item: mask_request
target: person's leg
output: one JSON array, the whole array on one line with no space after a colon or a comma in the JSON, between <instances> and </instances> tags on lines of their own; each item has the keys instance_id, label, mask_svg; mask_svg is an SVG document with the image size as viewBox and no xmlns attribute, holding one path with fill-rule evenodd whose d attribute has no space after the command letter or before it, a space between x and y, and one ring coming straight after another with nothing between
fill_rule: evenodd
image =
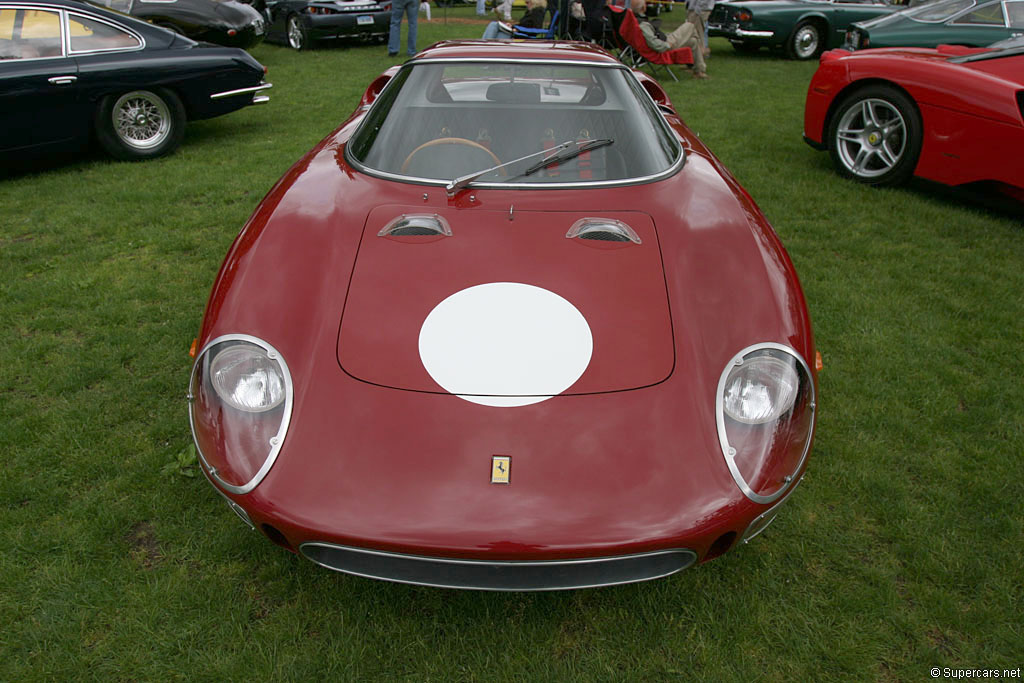
<instances>
[{"instance_id":1,"label":"person's leg","mask_svg":"<svg viewBox=\"0 0 1024 683\"><path fill-rule=\"evenodd\" d=\"M667 36L667 41L672 49L683 47L689 47L692 53L694 62L694 74L700 76L706 74L706 64L703 55L702 47L696 33L696 27L691 22L685 22L674 31Z\"/></svg>"},{"instance_id":2,"label":"person's leg","mask_svg":"<svg viewBox=\"0 0 1024 683\"><path fill-rule=\"evenodd\" d=\"M416 0L409 0L406 5L406 13L408 24L407 53L410 56L414 56L417 52L416 47L418 18L418 6Z\"/></svg>"},{"instance_id":3,"label":"person's leg","mask_svg":"<svg viewBox=\"0 0 1024 683\"><path fill-rule=\"evenodd\" d=\"M701 17L701 12L694 10L688 10L687 15L687 22L693 24L695 29L695 35L700 43L699 48L703 52L706 45L704 41L704 26Z\"/></svg>"},{"instance_id":4,"label":"person's leg","mask_svg":"<svg viewBox=\"0 0 1024 683\"><path fill-rule=\"evenodd\" d=\"M494 40L498 38L499 29L499 25L497 21L492 21L486 28L482 36L482 39L487 40Z\"/></svg>"},{"instance_id":5,"label":"person's leg","mask_svg":"<svg viewBox=\"0 0 1024 683\"><path fill-rule=\"evenodd\" d=\"M486 0L476 0L476 12L477 16L484 16L486 13Z\"/></svg>"},{"instance_id":6,"label":"person's leg","mask_svg":"<svg viewBox=\"0 0 1024 683\"><path fill-rule=\"evenodd\" d=\"M394 0L392 6L389 30L388 49L388 54L391 56L397 55L400 44L401 19L403 15L404 6L401 4L402 0Z\"/></svg>"},{"instance_id":7,"label":"person's leg","mask_svg":"<svg viewBox=\"0 0 1024 683\"><path fill-rule=\"evenodd\" d=\"M703 44L704 44L705 56L710 55L709 32L708 20L712 10L704 10L700 13L702 22L704 39Z\"/></svg>"}]
</instances>

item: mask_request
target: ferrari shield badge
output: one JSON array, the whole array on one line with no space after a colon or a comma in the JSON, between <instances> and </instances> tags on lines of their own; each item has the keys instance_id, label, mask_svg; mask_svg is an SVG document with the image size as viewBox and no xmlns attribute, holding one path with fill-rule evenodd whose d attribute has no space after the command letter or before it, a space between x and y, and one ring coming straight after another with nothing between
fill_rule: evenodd
<instances>
[{"instance_id":1,"label":"ferrari shield badge","mask_svg":"<svg viewBox=\"0 0 1024 683\"><path fill-rule=\"evenodd\" d=\"M498 455L492 455L491 484L510 484L510 456Z\"/></svg>"}]
</instances>

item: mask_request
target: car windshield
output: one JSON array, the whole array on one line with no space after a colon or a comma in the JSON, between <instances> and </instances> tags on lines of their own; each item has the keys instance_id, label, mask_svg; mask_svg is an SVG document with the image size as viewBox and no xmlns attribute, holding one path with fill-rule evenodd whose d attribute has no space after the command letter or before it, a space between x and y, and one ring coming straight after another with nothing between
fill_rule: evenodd
<instances>
[{"instance_id":1,"label":"car windshield","mask_svg":"<svg viewBox=\"0 0 1024 683\"><path fill-rule=\"evenodd\" d=\"M975 0L936 0L903 11L902 14L915 20L925 22L941 22L976 4Z\"/></svg>"},{"instance_id":2,"label":"car windshield","mask_svg":"<svg viewBox=\"0 0 1024 683\"><path fill-rule=\"evenodd\" d=\"M566 184L619 184L650 178L674 169L683 151L648 95L630 73L622 68L580 64L437 61L404 66L382 93L347 147L348 158L369 171L434 184L440 181L456 190L464 187L497 184L519 186Z\"/></svg>"}]
</instances>

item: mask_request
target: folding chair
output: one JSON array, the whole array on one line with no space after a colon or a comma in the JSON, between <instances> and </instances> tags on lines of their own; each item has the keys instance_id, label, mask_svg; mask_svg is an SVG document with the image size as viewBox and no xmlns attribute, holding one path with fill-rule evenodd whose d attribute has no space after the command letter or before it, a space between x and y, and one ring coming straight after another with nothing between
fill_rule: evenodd
<instances>
[{"instance_id":1,"label":"folding chair","mask_svg":"<svg viewBox=\"0 0 1024 683\"><path fill-rule=\"evenodd\" d=\"M514 39L532 39L553 40L558 27L558 23L560 12L555 10L548 28L529 28L516 25L512 26Z\"/></svg>"},{"instance_id":2,"label":"folding chair","mask_svg":"<svg viewBox=\"0 0 1024 683\"><path fill-rule=\"evenodd\" d=\"M622 13L619 34L627 47L619 56L619 60L638 68L650 65L652 74L656 76L658 68L663 68L673 80L679 81L669 65L693 65L693 57L691 48L687 47L678 48L664 52L658 52L649 47L633 12L629 10L620 10L611 6L611 13Z\"/></svg>"}]
</instances>

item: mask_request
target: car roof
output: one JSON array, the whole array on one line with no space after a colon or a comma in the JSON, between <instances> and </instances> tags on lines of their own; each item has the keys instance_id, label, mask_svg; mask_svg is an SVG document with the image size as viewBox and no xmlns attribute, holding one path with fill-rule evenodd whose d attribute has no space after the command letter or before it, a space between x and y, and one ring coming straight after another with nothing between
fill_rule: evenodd
<instances>
[{"instance_id":1,"label":"car roof","mask_svg":"<svg viewBox=\"0 0 1024 683\"><path fill-rule=\"evenodd\" d=\"M417 63L424 61L465 59L522 60L584 62L621 66L621 62L603 49L591 44L566 41L536 41L516 42L473 40L443 41L435 44L418 53L410 62Z\"/></svg>"}]
</instances>

